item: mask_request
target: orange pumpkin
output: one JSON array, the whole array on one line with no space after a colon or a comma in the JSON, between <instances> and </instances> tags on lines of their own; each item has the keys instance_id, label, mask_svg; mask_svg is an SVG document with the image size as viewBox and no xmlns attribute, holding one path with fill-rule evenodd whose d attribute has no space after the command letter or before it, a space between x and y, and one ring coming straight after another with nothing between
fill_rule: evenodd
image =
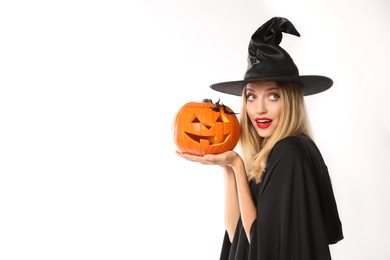
<instances>
[{"instance_id":1,"label":"orange pumpkin","mask_svg":"<svg viewBox=\"0 0 390 260\"><path fill-rule=\"evenodd\" d=\"M219 103L213 104L211 100L205 98L202 103L196 102L191 102L187 103L178 111L174 120L174 140L179 152L202 156L206 154L218 154L229 150L233 150L237 144L239 139L240 131L239 123L236 114L228 107Z\"/></svg>"}]
</instances>

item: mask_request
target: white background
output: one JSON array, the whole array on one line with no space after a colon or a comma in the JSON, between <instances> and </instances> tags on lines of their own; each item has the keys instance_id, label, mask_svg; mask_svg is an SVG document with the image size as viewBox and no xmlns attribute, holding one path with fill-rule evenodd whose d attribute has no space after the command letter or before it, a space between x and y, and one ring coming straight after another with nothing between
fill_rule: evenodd
<instances>
[{"instance_id":1,"label":"white background","mask_svg":"<svg viewBox=\"0 0 390 260\"><path fill-rule=\"evenodd\" d=\"M171 123L176 112L184 103L209 98L219 100L238 112L240 98L211 91L209 85L217 82L242 79L246 68L247 47L252 33L274 15L288 18L301 34L300 38L285 34L281 46L289 52L298 66L302 75L317 74L329 76L334 80L334 87L322 94L306 98L315 137L329 168L344 229L345 239L330 248L334 260L390 260L389 234L390 158L390 96L388 79L390 64L390 3L386 0L313 0L239 0L210 0L160 1L155 0L105 1L2 1L0 5L0 260L21 259L218 259L223 235L223 181L220 167L192 164L177 157L172 141Z\"/></svg>"}]
</instances>

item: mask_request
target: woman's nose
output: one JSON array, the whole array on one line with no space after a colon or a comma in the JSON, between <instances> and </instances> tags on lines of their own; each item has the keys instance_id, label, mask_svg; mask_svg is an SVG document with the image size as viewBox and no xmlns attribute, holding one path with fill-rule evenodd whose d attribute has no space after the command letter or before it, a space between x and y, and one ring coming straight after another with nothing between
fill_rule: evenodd
<instances>
[{"instance_id":1,"label":"woman's nose","mask_svg":"<svg viewBox=\"0 0 390 260\"><path fill-rule=\"evenodd\" d=\"M257 102L256 111L258 114L265 114L267 111L265 102L261 100L260 100Z\"/></svg>"}]
</instances>

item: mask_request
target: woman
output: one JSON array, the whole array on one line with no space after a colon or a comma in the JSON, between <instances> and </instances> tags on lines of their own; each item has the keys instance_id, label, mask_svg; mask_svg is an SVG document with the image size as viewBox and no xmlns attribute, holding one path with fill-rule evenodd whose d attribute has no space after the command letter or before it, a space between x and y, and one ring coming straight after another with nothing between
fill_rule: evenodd
<instances>
[{"instance_id":1,"label":"woman","mask_svg":"<svg viewBox=\"0 0 390 260\"><path fill-rule=\"evenodd\" d=\"M283 32L299 35L291 22L284 18L274 17L259 28L252 36L249 46L248 67L243 80L213 84L210 88L224 93L242 96L242 107L240 115L240 124L241 130L240 143L242 158L235 150L216 155L206 155L202 157L178 153L183 158L205 164L219 165L223 167L225 183L225 220L226 232L222 248L221 259L237 260L250 259L308 260L331 259L329 245L343 239L342 229L328 171L320 152L312 140L304 102L304 96L319 93L332 87L333 81L325 76L300 76L297 68L288 53L279 46Z\"/></svg>"}]
</instances>

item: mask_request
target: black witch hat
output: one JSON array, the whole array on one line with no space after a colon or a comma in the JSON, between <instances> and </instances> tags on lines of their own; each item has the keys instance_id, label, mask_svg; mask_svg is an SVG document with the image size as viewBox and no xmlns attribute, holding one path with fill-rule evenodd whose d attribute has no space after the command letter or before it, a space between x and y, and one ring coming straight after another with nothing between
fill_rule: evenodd
<instances>
[{"instance_id":1,"label":"black witch hat","mask_svg":"<svg viewBox=\"0 0 390 260\"><path fill-rule=\"evenodd\" d=\"M322 92L330 88L333 84L333 80L325 76L313 75L299 75L299 71L293 60L287 52L279 46L282 39L282 32L288 33L299 37L300 35L293 25L288 19L281 17L274 17L261 26L252 36L248 48L248 67L243 80L218 83L209 86L214 90L225 93L240 96L245 85L250 82L261 81L288 81L300 83L304 95L310 95Z\"/></svg>"}]
</instances>

